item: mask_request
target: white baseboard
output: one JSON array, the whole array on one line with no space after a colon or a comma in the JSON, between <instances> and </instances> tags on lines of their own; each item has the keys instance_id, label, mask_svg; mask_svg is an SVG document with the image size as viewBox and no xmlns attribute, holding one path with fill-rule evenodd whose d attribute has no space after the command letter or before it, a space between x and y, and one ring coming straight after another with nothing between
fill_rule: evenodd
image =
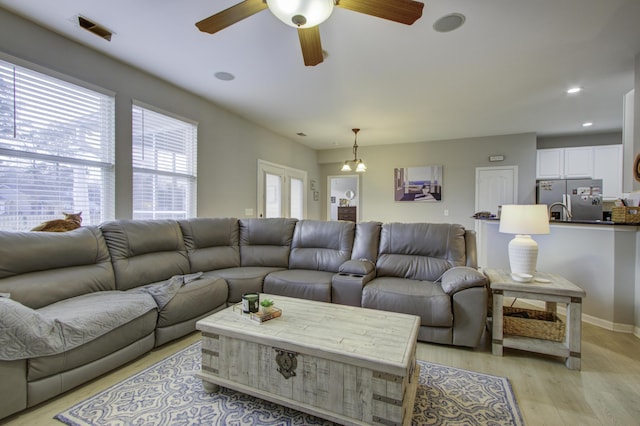
<instances>
[{"instance_id":1,"label":"white baseboard","mask_svg":"<svg viewBox=\"0 0 640 426\"><path fill-rule=\"evenodd\" d=\"M640 339L640 328L631 324L622 324L609 321L583 313L581 318L583 322L603 328L612 331L633 334ZM518 300L518 305L529 305L539 309L545 309L545 302L543 301L530 300L524 301ZM566 317L566 305L558 304L558 314ZM509 306L512 302L514 298L505 298L505 306Z\"/></svg>"}]
</instances>

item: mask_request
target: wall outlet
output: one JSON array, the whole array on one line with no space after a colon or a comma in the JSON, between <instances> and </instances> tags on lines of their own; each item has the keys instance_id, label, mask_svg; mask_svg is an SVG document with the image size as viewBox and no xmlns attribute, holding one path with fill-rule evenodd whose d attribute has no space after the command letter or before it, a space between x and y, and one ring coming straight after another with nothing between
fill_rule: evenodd
<instances>
[{"instance_id":1,"label":"wall outlet","mask_svg":"<svg viewBox=\"0 0 640 426\"><path fill-rule=\"evenodd\" d=\"M449 216L449 211L450 210L446 209L444 211L444 216Z\"/></svg>"},{"instance_id":2,"label":"wall outlet","mask_svg":"<svg viewBox=\"0 0 640 426\"><path fill-rule=\"evenodd\" d=\"M254 214L254 210L251 208L245 208L245 216L253 216Z\"/></svg>"}]
</instances>

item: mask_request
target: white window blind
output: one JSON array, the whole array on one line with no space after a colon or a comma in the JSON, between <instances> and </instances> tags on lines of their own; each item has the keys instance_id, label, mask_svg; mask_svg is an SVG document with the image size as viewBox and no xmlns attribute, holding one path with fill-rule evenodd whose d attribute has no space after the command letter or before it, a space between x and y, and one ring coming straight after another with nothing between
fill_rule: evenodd
<instances>
[{"instance_id":1,"label":"white window blind","mask_svg":"<svg viewBox=\"0 0 640 426\"><path fill-rule=\"evenodd\" d=\"M135 104L132 109L132 121L133 133L132 137L133 185L133 219L181 219L196 216L197 136L197 124L165 114Z\"/></svg>"},{"instance_id":2,"label":"white window blind","mask_svg":"<svg viewBox=\"0 0 640 426\"><path fill-rule=\"evenodd\" d=\"M76 213L82 211L83 225L100 223L114 218L114 96L97 92L0 59L0 230L28 230L46 220L63 218L63 212Z\"/></svg>"}]
</instances>

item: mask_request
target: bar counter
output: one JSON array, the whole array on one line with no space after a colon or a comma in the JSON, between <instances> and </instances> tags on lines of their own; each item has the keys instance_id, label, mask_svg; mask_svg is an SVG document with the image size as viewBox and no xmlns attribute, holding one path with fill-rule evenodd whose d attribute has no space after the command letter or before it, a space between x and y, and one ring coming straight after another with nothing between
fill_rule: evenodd
<instances>
[{"instance_id":1,"label":"bar counter","mask_svg":"<svg viewBox=\"0 0 640 426\"><path fill-rule=\"evenodd\" d=\"M590 323L612 330L636 333L640 330L640 282L636 282L636 269L640 270L640 227L636 224L623 224L600 221L551 221L550 226L550 233L546 235L531 235L539 246L537 269L542 272L560 274L586 291L587 296L583 302L583 320ZM508 251L507 246L514 235L499 233L499 220L476 220L476 228L478 235L478 263L481 268L509 269Z\"/></svg>"}]
</instances>

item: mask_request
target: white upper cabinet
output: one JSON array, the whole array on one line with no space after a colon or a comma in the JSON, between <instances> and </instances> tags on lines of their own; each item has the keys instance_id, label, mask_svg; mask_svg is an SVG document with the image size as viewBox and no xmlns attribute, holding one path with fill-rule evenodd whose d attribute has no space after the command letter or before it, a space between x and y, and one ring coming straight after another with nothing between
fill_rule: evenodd
<instances>
[{"instance_id":1,"label":"white upper cabinet","mask_svg":"<svg viewBox=\"0 0 640 426\"><path fill-rule=\"evenodd\" d=\"M620 198L622 191L623 144L565 148L537 149L537 179L561 179L586 178L603 179L602 195L606 199Z\"/></svg>"},{"instance_id":2,"label":"white upper cabinet","mask_svg":"<svg viewBox=\"0 0 640 426\"><path fill-rule=\"evenodd\" d=\"M575 147L573 148L564 148L564 173L563 178L594 178L594 152L593 147Z\"/></svg>"},{"instance_id":3,"label":"white upper cabinet","mask_svg":"<svg viewBox=\"0 0 640 426\"><path fill-rule=\"evenodd\" d=\"M589 178L593 177L594 158L593 155L593 147L576 147L572 148L563 148L543 149L537 150L537 179L555 179L578 178Z\"/></svg>"},{"instance_id":4,"label":"white upper cabinet","mask_svg":"<svg viewBox=\"0 0 640 426\"><path fill-rule=\"evenodd\" d=\"M537 179L558 179L563 178L564 170L564 149L560 148L555 149L543 149L537 150Z\"/></svg>"},{"instance_id":5,"label":"white upper cabinet","mask_svg":"<svg viewBox=\"0 0 640 426\"><path fill-rule=\"evenodd\" d=\"M615 145L597 146L593 147L594 155L594 178L603 180L602 196L606 199L616 199L621 197L623 190L623 177L622 173L623 155L623 144Z\"/></svg>"}]
</instances>

